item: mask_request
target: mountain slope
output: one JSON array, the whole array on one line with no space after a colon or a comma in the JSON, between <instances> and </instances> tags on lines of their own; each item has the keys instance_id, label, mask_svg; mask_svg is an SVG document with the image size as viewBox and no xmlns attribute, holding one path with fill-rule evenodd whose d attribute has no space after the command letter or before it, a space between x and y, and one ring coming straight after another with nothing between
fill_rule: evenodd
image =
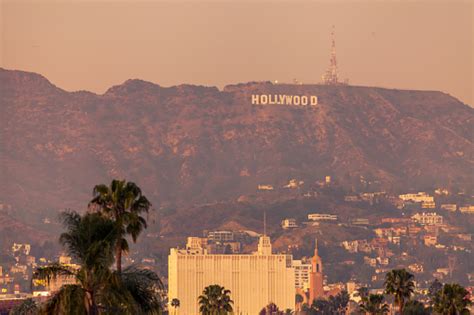
<instances>
[{"instance_id":1,"label":"mountain slope","mask_svg":"<svg viewBox=\"0 0 474 315\"><path fill-rule=\"evenodd\" d=\"M111 88L103 96L87 92L67 92L56 87L39 74L0 69L1 144L0 161L1 172L0 201L27 213L68 208L79 209L87 204L93 185L118 177L138 182L157 207L171 205L189 206L199 203L236 199L241 195L254 193L258 184L269 184L280 187L295 177L311 184L329 174L343 186L400 191L418 190L436 186L446 186L472 190L474 181L473 161L474 109L441 92L393 90L369 87L271 84L267 82L251 83L228 86L221 91L213 87L183 85L166 88L144 81L132 80ZM318 95L319 105L311 107L272 105L251 105L251 94L275 94Z\"/></svg>"}]
</instances>

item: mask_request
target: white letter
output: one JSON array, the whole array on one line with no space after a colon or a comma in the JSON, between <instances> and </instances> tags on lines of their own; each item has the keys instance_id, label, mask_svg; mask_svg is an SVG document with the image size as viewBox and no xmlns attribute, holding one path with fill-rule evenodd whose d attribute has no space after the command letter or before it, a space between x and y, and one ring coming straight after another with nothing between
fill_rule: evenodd
<instances>
[{"instance_id":1,"label":"white letter","mask_svg":"<svg viewBox=\"0 0 474 315\"><path fill-rule=\"evenodd\" d=\"M272 100L272 96L270 93L269 98L269 103L270 105L274 105L275 104L274 99L275 98L273 94L273 98Z\"/></svg>"},{"instance_id":2,"label":"white letter","mask_svg":"<svg viewBox=\"0 0 474 315\"><path fill-rule=\"evenodd\" d=\"M287 95L285 95L286 99L286 105L292 105L292 98L294 97Z\"/></svg>"},{"instance_id":3,"label":"white letter","mask_svg":"<svg viewBox=\"0 0 474 315\"><path fill-rule=\"evenodd\" d=\"M284 105L285 103L285 96L283 95L279 95L279 99L278 104Z\"/></svg>"},{"instance_id":4,"label":"white letter","mask_svg":"<svg viewBox=\"0 0 474 315\"><path fill-rule=\"evenodd\" d=\"M294 105L300 105L300 96L295 96L293 97L294 103Z\"/></svg>"},{"instance_id":5,"label":"white letter","mask_svg":"<svg viewBox=\"0 0 474 315\"><path fill-rule=\"evenodd\" d=\"M258 105L259 103L259 95L252 94L252 105Z\"/></svg>"},{"instance_id":6,"label":"white letter","mask_svg":"<svg viewBox=\"0 0 474 315\"><path fill-rule=\"evenodd\" d=\"M314 106L318 104L318 100L317 96L311 96L310 101L311 99L311 105Z\"/></svg>"},{"instance_id":7,"label":"white letter","mask_svg":"<svg viewBox=\"0 0 474 315\"><path fill-rule=\"evenodd\" d=\"M302 96L301 99L302 106L303 105L305 106L308 105L308 98L307 96Z\"/></svg>"},{"instance_id":8,"label":"white letter","mask_svg":"<svg viewBox=\"0 0 474 315\"><path fill-rule=\"evenodd\" d=\"M268 102L268 96L266 95L262 95L261 94L260 99L262 105L266 105Z\"/></svg>"}]
</instances>

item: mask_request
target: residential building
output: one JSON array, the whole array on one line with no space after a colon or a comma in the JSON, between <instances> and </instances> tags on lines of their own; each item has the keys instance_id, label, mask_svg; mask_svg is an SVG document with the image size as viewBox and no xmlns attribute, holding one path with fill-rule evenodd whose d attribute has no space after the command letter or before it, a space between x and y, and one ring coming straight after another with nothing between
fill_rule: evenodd
<instances>
[{"instance_id":1,"label":"residential building","mask_svg":"<svg viewBox=\"0 0 474 315\"><path fill-rule=\"evenodd\" d=\"M465 206L459 207L459 211L462 213L470 214L474 214L474 205L469 205Z\"/></svg>"},{"instance_id":2,"label":"residential building","mask_svg":"<svg viewBox=\"0 0 474 315\"><path fill-rule=\"evenodd\" d=\"M435 213L428 213L422 212L424 213L417 213L411 217L413 221L414 221L422 225L438 225L438 226L443 224L443 217Z\"/></svg>"},{"instance_id":3,"label":"residential building","mask_svg":"<svg viewBox=\"0 0 474 315\"><path fill-rule=\"evenodd\" d=\"M274 189L272 185L258 185L258 190L272 190Z\"/></svg>"},{"instance_id":4,"label":"residential building","mask_svg":"<svg viewBox=\"0 0 474 315\"><path fill-rule=\"evenodd\" d=\"M296 222L296 219L292 218L285 218L281 223L282 228L285 229L297 228L298 226Z\"/></svg>"},{"instance_id":5,"label":"residential building","mask_svg":"<svg viewBox=\"0 0 474 315\"><path fill-rule=\"evenodd\" d=\"M441 209L449 211L454 212L457 210L457 205L455 204L442 204L440 207Z\"/></svg>"},{"instance_id":6,"label":"residential building","mask_svg":"<svg viewBox=\"0 0 474 315\"><path fill-rule=\"evenodd\" d=\"M313 213L308 215L308 219L314 221L335 221L338 219L337 215L327 214L317 213Z\"/></svg>"},{"instance_id":7,"label":"residential building","mask_svg":"<svg viewBox=\"0 0 474 315\"><path fill-rule=\"evenodd\" d=\"M207 237L209 241L220 242L225 242L234 241L234 233L230 231L211 231L207 233Z\"/></svg>"},{"instance_id":8,"label":"residential building","mask_svg":"<svg viewBox=\"0 0 474 315\"><path fill-rule=\"evenodd\" d=\"M425 246L436 246L437 244L437 237L433 235L425 235L423 238L423 239Z\"/></svg>"},{"instance_id":9,"label":"residential building","mask_svg":"<svg viewBox=\"0 0 474 315\"><path fill-rule=\"evenodd\" d=\"M208 254L204 249L194 248L193 252L172 248L168 259L169 263L169 292L168 297L170 301L175 298L180 299L180 307L176 310L176 314L197 315L199 311L198 298L206 286L217 284L223 286L231 291L231 297L234 302L234 314L256 314L268 303L273 302L283 309L294 309L295 281L295 273L292 267L292 257L284 254L273 254L270 238L265 235L260 237L257 252L245 255ZM198 242L192 242L195 246Z\"/></svg>"},{"instance_id":10,"label":"residential building","mask_svg":"<svg viewBox=\"0 0 474 315\"><path fill-rule=\"evenodd\" d=\"M295 276L295 287L296 289L300 289L304 292L308 290L310 286L310 275L312 268L312 267L311 263L306 263L305 261L301 260L292 260L292 267L294 268Z\"/></svg>"},{"instance_id":11,"label":"residential building","mask_svg":"<svg viewBox=\"0 0 474 315\"><path fill-rule=\"evenodd\" d=\"M403 200L404 201L410 201L418 203L427 202L434 202L434 197L424 192L419 192L415 194L405 194L399 195L399 198Z\"/></svg>"},{"instance_id":12,"label":"residential building","mask_svg":"<svg viewBox=\"0 0 474 315\"><path fill-rule=\"evenodd\" d=\"M363 218L356 218L352 220L351 219L351 224L354 225L369 225L369 219Z\"/></svg>"}]
</instances>

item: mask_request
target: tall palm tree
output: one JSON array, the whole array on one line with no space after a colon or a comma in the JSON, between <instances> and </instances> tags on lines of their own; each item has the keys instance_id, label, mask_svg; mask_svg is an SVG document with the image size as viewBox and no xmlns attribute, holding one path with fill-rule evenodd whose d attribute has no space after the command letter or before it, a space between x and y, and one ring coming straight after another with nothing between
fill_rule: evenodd
<instances>
[{"instance_id":1,"label":"tall palm tree","mask_svg":"<svg viewBox=\"0 0 474 315\"><path fill-rule=\"evenodd\" d=\"M104 184L96 185L93 190L93 198L89 204L89 208L97 210L104 215L114 221L122 240L116 244L115 250L116 268L119 274L122 270L122 265L121 260L123 252L127 252L129 247L126 236L130 235L135 243L139 235L147 226L147 221L140 215L149 212L151 205L147 198L143 195L141 190L135 183L122 180L117 180L113 179L109 187Z\"/></svg>"},{"instance_id":2,"label":"tall palm tree","mask_svg":"<svg viewBox=\"0 0 474 315\"><path fill-rule=\"evenodd\" d=\"M259 313L259 315L284 315L284 312L279 310L278 306L274 303L270 303L262 309Z\"/></svg>"},{"instance_id":3,"label":"tall palm tree","mask_svg":"<svg viewBox=\"0 0 474 315\"><path fill-rule=\"evenodd\" d=\"M218 285L211 285L204 288L202 295L198 297L199 304L200 306L199 310L202 315L225 315L233 311L233 302L230 297L230 291Z\"/></svg>"},{"instance_id":4,"label":"tall palm tree","mask_svg":"<svg viewBox=\"0 0 474 315\"><path fill-rule=\"evenodd\" d=\"M180 300L176 298L173 298L170 304L173 308L176 314L176 309L180 307Z\"/></svg>"},{"instance_id":5,"label":"tall palm tree","mask_svg":"<svg viewBox=\"0 0 474 315\"><path fill-rule=\"evenodd\" d=\"M148 270L139 269L133 266L124 270L120 275L110 269L115 260L113 254L116 243L121 239L113 221L97 213L89 213L83 216L73 212L62 213L63 222L68 230L60 235L60 241L67 251L78 263L78 267L74 267L57 263L37 269L34 274L34 279L44 280L48 283L60 276L72 277L76 283L62 286L43 307L42 312L46 314L78 314L96 315L103 311L107 313L115 312L123 314L158 314L161 309L161 298L157 293L164 288L157 275Z\"/></svg>"},{"instance_id":6,"label":"tall palm tree","mask_svg":"<svg viewBox=\"0 0 474 315\"><path fill-rule=\"evenodd\" d=\"M389 311L389 306L385 303L384 302L384 296L381 294L371 294L367 296L365 296L361 299L361 303L359 305L360 312L364 314L371 315L383 315L388 313Z\"/></svg>"},{"instance_id":7,"label":"tall palm tree","mask_svg":"<svg viewBox=\"0 0 474 315\"><path fill-rule=\"evenodd\" d=\"M405 269L394 269L386 274L385 283L385 293L388 294L393 295L395 299L395 303L398 305L399 313L403 315L403 309L405 304L410 298L414 291L414 281L413 283L414 276Z\"/></svg>"},{"instance_id":8,"label":"tall palm tree","mask_svg":"<svg viewBox=\"0 0 474 315\"><path fill-rule=\"evenodd\" d=\"M469 314L468 306L472 304L469 298L469 292L463 287L458 284L445 284L442 289L438 292L434 298L434 311L439 314L452 315L460 315Z\"/></svg>"}]
</instances>

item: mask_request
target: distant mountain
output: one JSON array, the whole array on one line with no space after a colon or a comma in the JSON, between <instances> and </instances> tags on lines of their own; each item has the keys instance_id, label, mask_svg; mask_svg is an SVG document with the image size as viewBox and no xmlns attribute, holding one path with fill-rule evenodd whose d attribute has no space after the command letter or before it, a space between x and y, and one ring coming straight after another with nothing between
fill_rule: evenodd
<instances>
[{"instance_id":1,"label":"distant mountain","mask_svg":"<svg viewBox=\"0 0 474 315\"><path fill-rule=\"evenodd\" d=\"M376 190L413 191L439 186L470 190L474 189L474 123L474 109L446 94L434 91L413 91L351 86L297 85L256 82L227 86L222 90L212 87L182 85L167 88L140 80L129 80L99 95L84 91L68 92L56 87L39 74L0 69L0 101L1 115L0 138L0 203L9 204L22 213L30 214L67 208L80 209L87 204L94 184L107 183L113 178L124 178L137 182L151 198L156 207L173 205L190 206L201 203L235 200L240 196L254 193L260 183L281 187L294 178L310 185L328 175L344 187ZM272 95L275 103L279 95L313 95L318 97L318 106L252 105L252 95Z\"/></svg>"}]
</instances>

